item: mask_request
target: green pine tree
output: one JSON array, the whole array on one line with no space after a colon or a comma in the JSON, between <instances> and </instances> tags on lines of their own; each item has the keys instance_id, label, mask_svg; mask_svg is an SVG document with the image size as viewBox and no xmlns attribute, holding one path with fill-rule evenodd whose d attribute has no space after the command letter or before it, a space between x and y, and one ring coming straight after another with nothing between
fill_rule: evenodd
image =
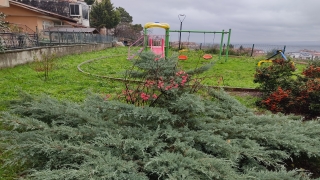
<instances>
[{"instance_id":1,"label":"green pine tree","mask_svg":"<svg viewBox=\"0 0 320 180\"><path fill-rule=\"evenodd\" d=\"M114 28L120 21L120 12L116 10L110 0L102 0L101 2L97 2L92 5L92 8L90 12L90 26L99 29L103 27L107 28L108 29Z\"/></svg>"}]
</instances>

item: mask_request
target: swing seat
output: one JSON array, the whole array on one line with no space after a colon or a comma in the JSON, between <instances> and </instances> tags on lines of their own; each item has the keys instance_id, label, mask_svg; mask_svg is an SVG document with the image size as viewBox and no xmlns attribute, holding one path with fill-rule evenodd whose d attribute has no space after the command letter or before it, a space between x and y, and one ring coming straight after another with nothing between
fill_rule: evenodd
<instances>
[{"instance_id":1,"label":"swing seat","mask_svg":"<svg viewBox=\"0 0 320 180\"><path fill-rule=\"evenodd\" d=\"M212 59L212 55L210 54L206 54L202 56L204 57L203 58L207 60Z\"/></svg>"},{"instance_id":2,"label":"swing seat","mask_svg":"<svg viewBox=\"0 0 320 180\"><path fill-rule=\"evenodd\" d=\"M189 58L185 55L179 55L178 59L179 57L179 60L187 60Z\"/></svg>"}]
</instances>

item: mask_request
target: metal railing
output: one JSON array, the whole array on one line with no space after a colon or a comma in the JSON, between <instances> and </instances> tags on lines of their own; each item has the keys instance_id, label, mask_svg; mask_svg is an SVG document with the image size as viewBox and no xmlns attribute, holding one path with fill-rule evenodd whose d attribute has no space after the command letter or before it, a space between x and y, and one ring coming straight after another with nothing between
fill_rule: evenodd
<instances>
[{"instance_id":1,"label":"metal railing","mask_svg":"<svg viewBox=\"0 0 320 180\"><path fill-rule=\"evenodd\" d=\"M282 45L260 44L230 44L229 46L228 55L243 56L257 57L258 56L264 56L268 57L274 54L278 49L285 53L286 56L294 59L309 60L320 60L320 45ZM209 53L218 54L219 50L220 44L207 44L203 45L200 43L186 43L181 46L191 49L196 50L201 49ZM224 43L222 50L222 55L226 55L226 46ZM171 43L171 47L177 47L176 43Z\"/></svg>"},{"instance_id":2,"label":"metal railing","mask_svg":"<svg viewBox=\"0 0 320 180\"><path fill-rule=\"evenodd\" d=\"M47 46L64 45L78 44L99 43L110 43L116 39L113 36L107 35L96 34L85 32L71 32L57 31L53 32L47 31L43 31L35 32L26 26L18 24L11 24L7 30L0 32L0 46L5 50L21 49L35 47Z\"/></svg>"},{"instance_id":3,"label":"metal railing","mask_svg":"<svg viewBox=\"0 0 320 180\"><path fill-rule=\"evenodd\" d=\"M105 35L97 34L82 32L77 32L57 31L52 32L50 31L43 31L42 33L41 31L39 38L39 42L40 46L46 45L58 45L75 44L96 43L108 43L113 41L114 37L109 35Z\"/></svg>"}]
</instances>

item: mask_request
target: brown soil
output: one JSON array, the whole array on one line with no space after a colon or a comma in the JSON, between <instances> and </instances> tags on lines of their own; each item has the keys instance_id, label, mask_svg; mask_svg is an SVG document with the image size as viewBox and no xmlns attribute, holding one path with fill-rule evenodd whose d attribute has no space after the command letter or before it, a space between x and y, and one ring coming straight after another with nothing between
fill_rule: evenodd
<instances>
[{"instance_id":1,"label":"brown soil","mask_svg":"<svg viewBox=\"0 0 320 180\"><path fill-rule=\"evenodd\" d=\"M228 91L228 94L238 96L242 96L240 97L245 96L250 96L257 97L261 96L261 92L244 91Z\"/></svg>"}]
</instances>

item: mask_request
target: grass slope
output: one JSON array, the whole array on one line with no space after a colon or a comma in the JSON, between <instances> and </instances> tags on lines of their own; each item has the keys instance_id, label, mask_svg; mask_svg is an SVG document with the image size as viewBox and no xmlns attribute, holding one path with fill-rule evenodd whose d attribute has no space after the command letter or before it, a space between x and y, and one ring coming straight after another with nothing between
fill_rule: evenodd
<instances>
[{"instance_id":1,"label":"grass slope","mask_svg":"<svg viewBox=\"0 0 320 180\"><path fill-rule=\"evenodd\" d=\"M127 55L127 47L111 48L106 50L76 55L71 55L56 59L52 63L52 68L47 79L44 78L44 72L35 71L38 67L44 65L40 62L32 63L11 68L0 69L0 110L5 109L5 102L18 98L19 90L33 95L46 94L58 99L68 99L74 101L82 101L86 96L88 91L101 94L113 94L121 92L123 88L123 83L87 75L78 71L77 67L79 64L88 60L105 57L82 65L81 68L85 71L97 75L119 78L123 78L125 70L131 67L131 62L126 59ZM252 82L255 71L256 65L259 60L248 57L230 57L227 61L223 57L220 61L216 55L212 60L204 60L200 51L188 54L188 61L180 61L180 65L185 69L192 69L213 61L215 64L211 69L200 76L207 78L203 81L204 85L255 88L258 86ZM297 73L301 72L304 65L297 65L298 69Z\"/></svg>"}]
</instances>

